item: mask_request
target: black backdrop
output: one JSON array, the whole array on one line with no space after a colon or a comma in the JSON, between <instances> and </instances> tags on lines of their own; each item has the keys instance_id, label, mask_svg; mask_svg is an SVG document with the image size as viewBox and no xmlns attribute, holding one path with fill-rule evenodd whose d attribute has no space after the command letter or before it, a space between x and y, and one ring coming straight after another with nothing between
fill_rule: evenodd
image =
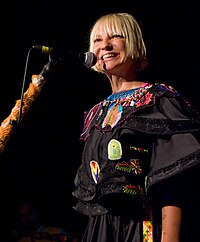
<instances>
[{"instance_id":1,"label":"black backdrop","mask_svg":"<svg viewBox=\"0 0 200 242\"><path fill-rule=\"evenodd\" d=\"M124 11L132 13L138 20L142 28L150 60L150 65L147 71L148 77L154 81L163 82L173 85L178 90L199 109L199 95L198 91L199 69L199 13L196 1L147 1L143 0L133 1L95 1L91 3L74 1L70 2L59 0L53 1L37 0L20 3L19 1L5 2L2 10L5 14L1 21L1 78L0 101L0 117L2 121L8 116L17 99L20 99L23 79L25 77L27 88L33 74L38 74L48 61L48 55L35 51L31 51L28 61L27 71L25 76L25 67L28 52L33 45L44 45L79 52L87 52L88 32L94 21L101 15L109 12ZM71 193L73 189L73 181L77 168L80 164L82 144L79 139L83 121L83 112L110 93L110 87L105 77L93 72L84 66L69 60L56 67L54 71L43 88L42 92L24 119L17 128L1 156L0 182L2 207L2 226L9 227L12 222L17 201L22 197L31 196L36 197L44 206L52 220L65 225L80 234L82 226L80 220L71 208L74 202Z\"/></svg>"}]
</instances>

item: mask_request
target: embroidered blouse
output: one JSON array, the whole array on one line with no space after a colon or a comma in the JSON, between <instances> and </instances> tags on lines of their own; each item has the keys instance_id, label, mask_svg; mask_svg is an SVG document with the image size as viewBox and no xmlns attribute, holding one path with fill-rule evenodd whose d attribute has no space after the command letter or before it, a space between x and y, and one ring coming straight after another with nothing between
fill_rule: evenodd
<instances>
[{"instance_id":1,"label":"embroidered blouse","mask_svg":"<svg viewBox=\"0 0 200 242\"><path fill-rule=\"evenodd\" d=\"M96 215L106 213L110 211L114 212L121 211L124 213L131 213L140 216L141 212L146 208L149 195L156 184L185 170L200 163L200 143L199 145L200 121L199 114L191 108L190 104L172 87L164 84L156 83L154 84L149 84L143 87L113 94L93 107L87 114L84 121L84 127L80 137L85 142L85 146L82 157L82 162L77 172L75 179L75 189L72 194L79 200L73 208L82 213L90 215Z\"/></svg>"}]
</instances>

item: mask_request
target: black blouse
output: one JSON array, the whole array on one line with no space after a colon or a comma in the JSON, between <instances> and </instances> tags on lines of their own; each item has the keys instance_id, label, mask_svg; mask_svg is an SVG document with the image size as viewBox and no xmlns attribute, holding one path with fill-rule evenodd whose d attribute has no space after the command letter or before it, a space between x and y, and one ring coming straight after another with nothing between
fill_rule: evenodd
<instances>
[{"instance_id":1,"label":"black blouse","mask_svg":"<svg viewBox=\"0 0 200 242\"><path fill-rule=\"evenodd\" d=\"M167 179L172 178L190 168L200 163L200 119L199 115L181 95L170 86L164 84L156 83L139 88L110 95L107 99L97 104L89 111L85 117L83 131L80 138L85 141L85 145L82 156L82 162L77 172L75 179L75 190L72 192L78 201L74 208L82 213L90 215L97 215L109 212L117 214L122 213L131 213L137 216L141 214L153 192L156 184L160 184Z\"/></svg>"}]
</instances>

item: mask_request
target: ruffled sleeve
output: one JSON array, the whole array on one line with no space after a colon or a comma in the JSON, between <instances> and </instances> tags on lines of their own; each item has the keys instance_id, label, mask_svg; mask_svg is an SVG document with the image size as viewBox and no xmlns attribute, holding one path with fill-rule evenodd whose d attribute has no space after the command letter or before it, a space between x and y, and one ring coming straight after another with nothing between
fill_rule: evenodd
<instances>
[{"instance_id":1,"label":"ruffled sleeve","mask_svg":"<svg viewBox=\"0 0 200 242\"><path fill-rule=\"evenodd\" d=\"M126 121L126 126L131 129L133 129L146 134L150 134L153 140L153 145L151 161L150 171L147 177L147 190L155 184L190 168L200 163L200 117L198 112L192 108L190 104L179 94L175 92L168 91L167 87L159 86L154 86L150 92L152 92L154 97L154 103L145 108L142 113L133 113Z\"/></svg>"}]
</instances>

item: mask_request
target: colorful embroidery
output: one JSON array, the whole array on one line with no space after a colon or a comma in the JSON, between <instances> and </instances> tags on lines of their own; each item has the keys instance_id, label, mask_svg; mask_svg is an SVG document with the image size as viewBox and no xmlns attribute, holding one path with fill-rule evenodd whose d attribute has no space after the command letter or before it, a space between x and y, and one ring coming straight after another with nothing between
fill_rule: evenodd
<instances>
[{"instance_id":1,"label":"colorful embroidery","mask_svg":"<svg viewBox=\"0 0 200 242\"><path fill-rule=\"evenodd\" d=\"M145 216L143 222L143 242L153 242L153 226L152 215L152 211L150 208L146 211Z\"/></svg>"},{"instance_id":2,"label":"colorful embroidery","mask_svg":"<svg viewBox=\"0 0 200 242\"><path fill-rule=\"evenodd\" d=\"M138 147L132 146L126 148L129 148L130 150L134 150L140 153L148 153L150 152L146 149Z\"/></svg>"},{"instance_id":3,"label":"colorful embroidery","mask_svg":"<svg viewBox=\"0 0 200 242\"><path fill-rule=\"evenodd\" d=\"M156 85L162 89L167 90L171 92L176 93L178 94L179 93L175 90L176 89L171 86L161 83L157 83L158 84Z\"/></svg>"},{"instance_id":4,"label":"colorful embroidery","mask_svg":"<svg viewBox=\"0 0 200 242\"><path fill-rule=\"evenodd\" d=\"M136 106L137 108L145 105L149 104L153 95L152 93L147 93L136 102Z\"/></svg>"},{"instance_id":5,"label":"colorful embroidery","mask_svg":"<svg viewBox=\"0 0 200 242\"><path fill-rule=\"evenodd\" d=\"M116 169L126 172L132 172L137 175L140 175L142 172L142 168L141 168L139 159L132 159L128 162L125 162L125 161L121 163L116 164Z\"/></svg>"},{"instance_id":6,"label":"colorful embroidery","mask_svg":"<svg viewBox=\"0 0 200 242\"><path fill-rule=\"evenodd\" d=\"M138 185L125 185L127 186L123 186L122 190L124 191L122 192L129 194L133 196L137 196L137 197L142 195L143 196L144 196L144 192L142 187Z\"/></svg>"},{"instance_id":7,"label":"colorful embroidery","mask_svg":"<svg viewBox=\"0 0 200 242\"><path fill-rule=\"evenodd\" d=\"M87 114L84 118L84 126L83 133L86 132L87 129L91 123L95 116L95 115L99 108L99 104L98 104L92 108Z\"/></svg>"},{"instance_id":8,"label":"colorful embroidery","mask_svg":"<svg viewBox=\"0 0 200 242\"><path fill-rule=\"evenodd\" d=\"M113 139L109 142L108 147L108 158L111 160L117 160L121 158L122 156L122 149L121 144L118 140L114 139Z\"/></svg>"},{"instance_id":9,"label":"colorful embroidery","mask_svg":"<svg viewBox=\"0 0 200 242\"><path fill-rule=\"evenodd\" d=\"M105 118L102 124L103 129L106 125L111 125L109 126L114 127L117 123L120 120L123 109L123 106L122 105L118 105L112 104L114 105L110 106L108 110Z\"/></svg>"},{"instance_id":10,"label":"colorful embroidery","mask_svg":"<svg viewBox=\"0 0 200 242\"><path fill-rule=\"evenodd\" d=\"M103 106L109 106L106 116L102 124L102 128L103 128L107 125L111 125L109 126L114 127L118 122L121 118L124 106L134 106L137 108L141 106L147 105L151 100L152 94L147 93L147 91L153 86L151 85L147 85L147 86L134 89L121 92L110 95L107 99L102 102Z\"/></svg>"},{"instance_id":11,"label":"colorful embroidery","mask_svg":"<svg viewBox=\"0 0 200 242\"><path fill-rule=\"evenodd\" d=\"M93 160L94 161L90 161L90 165L91 171L92 176L96 184L98 182L99 174L100 174L100 170L99 166L97 162Z\"/></svg>"}]
</instances>

